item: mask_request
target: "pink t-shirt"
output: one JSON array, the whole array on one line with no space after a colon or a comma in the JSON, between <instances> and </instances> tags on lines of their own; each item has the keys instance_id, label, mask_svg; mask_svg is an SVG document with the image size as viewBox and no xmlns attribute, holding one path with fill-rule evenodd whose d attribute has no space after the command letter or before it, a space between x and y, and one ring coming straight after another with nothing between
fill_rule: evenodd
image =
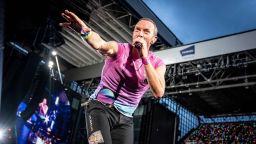
<instances>
[{"instance_id":1,"label":"pink t-shirt","mask_svg":"<svg viewBox=\"0 0 256 144\"><path fill-rule=\"evenodd\" d=\"M143 95L149 88L149 84L147 83L147 79L145 69L140 58L134 60L131 55L130 51L132 47L129 43L118 43L118 50L117 54L114 58L109 57L105 60L105 64L102 71L100 83L95 92L91 97L96 99L104 103L110 104L114 104L114 105L118 111L127 116L132 117L133 113L137 107ZM150 52L149 57L150 63L156 68L164 64L162 60L155 55L154 53Z\"/></svg>"}]
</instances>

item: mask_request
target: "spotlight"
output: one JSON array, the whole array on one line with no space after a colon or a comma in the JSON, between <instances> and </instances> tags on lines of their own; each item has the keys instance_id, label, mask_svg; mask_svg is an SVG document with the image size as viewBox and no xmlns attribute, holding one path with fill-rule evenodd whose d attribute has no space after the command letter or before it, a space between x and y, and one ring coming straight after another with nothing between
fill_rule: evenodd
<instances>
[{"instance_id":1,"label":"spotlight","mask_svg":"<svg viewBox=\"0 0 256 144\"><path fill-rule=\"evenodd\" d=\"M198 88L199 86L198 82L195 87Z\"/></svg>"},{"instance_id":2,"label":"spotlight","mask_svg":"<svg viewBox=\"0 0 256 144\"><path fill-rule=\"evenodd\" d=\"M50 53L54 56L58 55L56 54L58 53L54 50Z\"/></svg>"},{"instance_id":3,"label":"spotlight","mask_svg":"<svg viewBox=\"0 0 256 144\"><path fill-rule=\"evenodd\" d=\"M0 129L0 140L3 140L5 133L4 129Z\"/></svg>"},{"instance_id":4,"label":"spotlight","mask_svg":"<svg viewBox=\"0 0 256 144\"><path fill-rule=\"evenodd\" d=\"M51 70L54 64L53 61L50 60L48 63L48 66Z\"/></svg>"}]
</instances>

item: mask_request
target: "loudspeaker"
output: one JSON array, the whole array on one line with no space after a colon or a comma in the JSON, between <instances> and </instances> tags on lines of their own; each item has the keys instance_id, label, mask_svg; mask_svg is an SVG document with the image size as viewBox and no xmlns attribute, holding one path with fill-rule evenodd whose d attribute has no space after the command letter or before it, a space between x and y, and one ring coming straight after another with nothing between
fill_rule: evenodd
<instances>
[{"instance_id":1,"label":"loudspeaker","mask_svg":"<svg viewBox=\"0 0 256 144\"><path fill-rule=\"evenodd\" d=\"M159 104L158 100L153 99L148 101L144 109L144 113L141 120L141 128L140 133L139 144L175 144L177 139L177 135L176 133L178 129L178 116L160 104Z\"/></svg>"}]
</instances>

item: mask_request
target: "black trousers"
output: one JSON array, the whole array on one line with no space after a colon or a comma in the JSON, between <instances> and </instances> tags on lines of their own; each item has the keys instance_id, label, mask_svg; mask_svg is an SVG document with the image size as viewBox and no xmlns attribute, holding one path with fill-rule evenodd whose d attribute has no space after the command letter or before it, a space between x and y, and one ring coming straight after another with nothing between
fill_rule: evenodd
<instances>
[{"instance_id":1,"label":"black trousers","mask_svg":"<svg viewBox=\"0 0 256 144\"><path fill-rule=\"evenodd\" d=\"M113 106L111 107L100 102L96 100L91 100L88 105L87 109L86 118L87 133L89 144L96 144L100 143L109 144L133 144L134 139L133 124L133 118L125 116L116 110Z\"/></svg>"}]
</instances>

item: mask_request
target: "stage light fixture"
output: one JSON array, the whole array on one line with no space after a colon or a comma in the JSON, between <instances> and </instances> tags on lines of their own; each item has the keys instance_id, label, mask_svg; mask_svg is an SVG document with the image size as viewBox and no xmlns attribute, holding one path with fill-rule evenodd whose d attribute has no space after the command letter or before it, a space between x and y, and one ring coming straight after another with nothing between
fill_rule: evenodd
<instances>
[{"instance_id":1,"label":"stage light fixture","mask_svg":"<svg viewBox=\"0 0 256 144\"><path fill-rule=\"evenodd\" d=\"M5 130L4 129L0 129L0 140L3 140L5 134Z\"/></svg>"},{"instance_id":2,"label":"stage light fixture","mask_svg":"<svg viewBox=\"0 0 256 144\"><path fill-rule=\"evenodd\" d=\"M50 60L48 63L48 66L51 70L54 64L54 62Z\"/></svg>"},{"instance_id":3,"label":"stage light fixture","mask_svg":"<svg viewBox=\"0 0 256 144\"><path fill-rule=\"evenodd\" d=\"M198 81L195 87L198 88L199 86Z\"/></svg>"},{"instance_id":4,"label":"stage light fixture","mask_svg":"<svg viewBox=\"0 0 256 144\"><path fill-rule=\"evenodd\" d=\"M54 56L58 55L56 54L58 53L54 50L50 53Z\"/></svg>"}]
</instances>

